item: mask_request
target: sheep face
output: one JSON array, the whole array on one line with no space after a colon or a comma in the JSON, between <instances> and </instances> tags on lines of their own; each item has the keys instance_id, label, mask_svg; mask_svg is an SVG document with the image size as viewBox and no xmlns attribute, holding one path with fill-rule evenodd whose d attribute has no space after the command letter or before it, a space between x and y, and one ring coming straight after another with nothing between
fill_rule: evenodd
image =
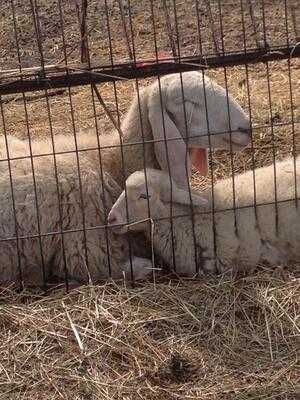
<instances>
[{"instance_id":1,"label":"sheep face","mask_svg":"<svg viewBox=\"0 0 300 400\"><path fill-rule=\"evenodd\" d=\"M187 188L190 169L191 163L203 175L207 174L208 170L207 149L223 149L233 151L242 150L251 141L251 126L249 118L240 106L226 90L197 71L183 73L166 76L151 86L148 95L148 116L152 131L156 157L161 169L168 171L168 166L171 166L171 175L180 186ZM187 173L181 166L187 165Z\"/></svg>"},{"instance_id":2,"label":"sheep face","mask_svg":"<svg viewBox=\"0 0 300 400\"><path fill-rule=\"evenodd\" d=\"M123 191L113 206L108 216L108 224L114 227L116 234L123 234L129 231L146 231L149 226L149 220L152 219L166 218L170 217L170 201L181 204L190 204L191 198L194 205L202 205L208 202L198 195L192 194L185 190L178 187L175 182L170 180L168 173L158 170L146 169L146 171L138 171L129 176L126 182L126 191ZM172 188L172 199L171 196L171 186Z\"/></svg>"},{"instance_id":3,"label":"sheep face","mask_svg":"<svg viewBox=\"0 0 300 400\"><path fill-rule=\"evenodd\" d=\"M168 85L166 104L166 108L170 117L178 128L182 136L187 139L188 147L204 148L223 149L238 151L248 145L251 139L251 128L249 118L240 106L226 90L208 78L202 78L202 74L198 72L191 72L186 77L182 73L183 81L183 91L180 84L176 84ZM179 80L180 76L177 74L173 79Z\"/></svg>"},{"instance_id":4,"label":"sheep face","mask_svg":"<svg viewBox=\"0 0 300 400\"><path fill-rule=\"evenodd\" d=\"M123 191L113 206L108 216L108 224L113 225L115 234L125 234L128 230L133 231L146 231L149 225L149 218L158 218L160 214L164 215L164 207L160 199L158 188L154 188L154 185L146 185L145 177L142 172L131 174L126 183L126 190Z\"/></svg>"}]
</instances>

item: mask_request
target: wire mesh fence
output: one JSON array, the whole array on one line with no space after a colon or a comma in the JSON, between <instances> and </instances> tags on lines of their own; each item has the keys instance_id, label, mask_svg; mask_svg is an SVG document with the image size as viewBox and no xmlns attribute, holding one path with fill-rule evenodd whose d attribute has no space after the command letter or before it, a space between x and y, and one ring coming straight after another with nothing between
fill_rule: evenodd
<instances>
[{"instance_id":1,"label":"wire mesh fence","mask_svg":"<svg viewBox=\"0 0 300 400\"><path fill-rule=\"evenodd\" d=\"M299 152L300 93L299 58L300 53L299 20L300 7L297 1L257 1L155 0L53 1L33 0L23 1L9 0L3 2L1 17L1 65L0 76L1 116L1 157L2 213L0 246L3 259L0 269L3 283L17 282L22 287L27 284L47 285L53 275L68 284L71 280L84 283L112 277L134 279L142 267L154 273L164 265L153 238L155 221L151 212L146 174L147 227L149 234L135 233L119 236L107 223L110 210L124 188L127 193L125 181L131 173L148 167L164 169L174 179L170 181L170 228L171 258L168 267L176 271L180 236L172 199L174 182L179 181L188 192L191 200L194 188L209 190L211 194L210 210L194 207L191 201L184 225L190 226L195 276L201 271L205 251L199 243L197 214L210 214L212 253L210 259L217 260L219 238L215 228L219 211L233 210L234 228L238 231L241 206L235 182L239 172L251 170L253 190L250 207L257 213L256 187L256 168L273 164L273 178L274 227L278 237L280 229L279 210L281 197L277 195L276 170L277 161L288 156L293 160L293 190L291 198L298 207L297 168L296 158ZM231 180L231 204L220 208L214 192L216 181L227 177ZM189 180L193 152L202 152ZM130 194L126 193L126 218L130 222Z\"/></svg>"}]
</instances>

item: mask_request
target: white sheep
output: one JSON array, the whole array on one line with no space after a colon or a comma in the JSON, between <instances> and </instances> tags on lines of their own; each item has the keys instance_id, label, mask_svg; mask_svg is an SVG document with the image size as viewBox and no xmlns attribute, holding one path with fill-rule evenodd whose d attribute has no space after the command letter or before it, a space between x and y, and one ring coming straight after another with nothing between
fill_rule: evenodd
<instances>
[{"instance_id":1,"label":"white sheep","mask_svg":"<svg viewBox=\"0 0 300 400\"><path fill-rule=\"evenodd\" d=\"M1 202L0 219L0 282L16 281L21 267L24 283L39 284L51 274L63 276L66 267L70 277L80 281L97 280L110 276L117 278L130 269L128 241L105 230L106 216L124 186L123 168L126 176L144 166L142 136L149 142L145 144L145 166L167 168L162 142L153 143L153 139L163 139L165 132L168 139L180 138L167 143L173 176L179 184L184 184L186 141L188 147L206 148L208 144L207 113L209 130L212 134L222 132L211 137L212 147L229 149L230 145L229 124L232 130L232 149L239 150L250 141L248 117L232 98L228 96L230 119L229 123L226 91L198 72L182 73L182 81L178 73L161 79L161 96L158 82L141 91L139 98L135 98L122 124L124 165L123 166L119 134L103 135L81 134L77 136L77 154L73 137L60 135L54 138L54 150L51 140L34 140L30 143L10 136L1 136L0 141L0 198ZM135 237L133 247L133 267L135 274L140 273L143 278L147 269L138 267L152 265L149 260L137 256L144 256L143 251L136 243ZM185 108L182 103L182 82L184 90ZM187 119L188 133L183 122L185 115ZM201 136L187 140L186 136Z\"/></svg>"},{"instance_id":2,"label":"white sheep","mask_svg":"<svg viewBox=\"0 0 300 400\"><path fill-rule=\"evenodd\" d=\"M172 185L172 209L170 206L170 178L165 171L146 169L146 181L144 171L135 172L126 181L129 221L124 214L125 192L122 193L110 212L109 221L111 225L121 224L115 227L115 233L122 234L129 231L144 231L150 239L149 220L148 216L154 220L153 229L154 251L171 268L174 260L177 273L190 276L197 272L207 273L224 272L225 270L250 269L260 264L267 264L274 266L300 261L300 205L298 200L300 187L300 156L296 160L296 175L294 165L294 159L290 158L276 163L275 174L273 165L261 168L255 170L256 208L254 206L254 186L253 171L248 171L235 177L235 203L237 209L233 212L233 192L232 179L221 180L213 187L215 212L213 219L212 206L212 190L208 189L201 193L191 193L194 215L194 230L191 216L190 193L178 187L173 180ZM276 175L276 198L274 179ZM172 211L172 225L170 221ZM273 204L277 201L277 206Z\"/></svg>"},{"instance_id":3,"label":"white sheep","mask_svg":"<svg viewBox=\"0 0 300 400\"><path fill-rule=\"evenodd\" d=\"M204 175L207 171L207 155L206 148L239 151L249 144L251 137L250 123L249 118L240 106L226 90L197 70L180 74L172 74L164 77L145 88L139 90L139 95L135 95L130 107L121 125L121 129L124 134L122 139L117 132L107 135L96 135L91 132L79 134L76 138L78 150L90 149L87 157L95 160L95 165L99 165L99 153L98 148L100 143L102 160L105 169L110 171L118 184L124 186L124 173L126 178L132 173L145 167L162 169L169 172L169 167L173 179L180 185L187 186L187 177L185 165L187 165L189 175L191 162ZM30 155L29 143L9 137L9 156L14 158ZM66 152L76 150L74 136L57 135L54 139L55 152ZM32 154L44 154L53 152L51 140L36 141L32 142ZM28 160L16 160L12 166L18 165L26 173L31 173ZM5 138L0 137L0 159L7 159ZM120 139L123 145L122 152L120 146ZM36 163L36 168L44 162ZM166 146L168 150L168 157L166 153Z\"/></svg>"},{"instance_id":4,"label":"white sheep","mask_svg":"<svg viewBox=\"0 0 300 400\"><path fill-rule=\"evenodd\" d=\"M85 167L81 169L81 179L79 184L76 168L60 169L58 176L59 185L52 173L36 173L35 178L35 187L32 176L26 175L16 176L12 178L14 202L9 180L1 177L0 184L1 191L0 228L0 284L18 282L21 267L23 284L32 286L41 285L52 275L65 278L65 267L68 271L68 279L83 283L105 279L110 276L115 279L123 278L123 273L128 280L131 276L131 270L129 244L127 238L116 238L112 232L105 230L104 224L106 220L105 207L111 207L116 195L122 190L105 170L101 176L99 170L94 170L94 164L85 163ZM132 257L132 267L139 279L144 277L141 266L151 267L151 261L138 257ZM49 171L54 167L49 165Z\"/></svg>"}]
</instances>

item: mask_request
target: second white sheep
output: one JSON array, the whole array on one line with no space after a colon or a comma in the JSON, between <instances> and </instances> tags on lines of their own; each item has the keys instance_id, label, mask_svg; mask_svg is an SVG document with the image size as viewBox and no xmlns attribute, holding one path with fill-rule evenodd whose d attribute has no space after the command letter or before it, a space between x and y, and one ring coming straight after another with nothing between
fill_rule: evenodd
<instances>
[{"instance_id":1,"label":"second white sheep","mask_svg":"<svg viewBox=\"0 0 300 400\"><path fill-rule=\"evenodd\" d=\"M141 230L150 238L149 217L154 220L153 229L154 251L167 265L176 267L177 273L191 276L197 273L211 273L222 272L229 269L249 269L260 264L266 264L274 266L300 260L300 205L298 200L300 188L300 158L289 159L276 163L276 188L274 165L257 169L255 173L256 207L254 207L254 176L252 170L235 177L235 212L233 208L233 192L232 179L221 180L214 187L214 212L212 212L212 189L196 194L179 188L164 171L149 169L145 171L136 172L127 179L128 208L129 220L127 220L125 212L125 192L122 193L109 214L109 224L116 225L115 232L121 234L128 231ZM193 203L194 216L192 219L190 197ZM171 182L172 184L172 208L171 205Z\"/></svg>"}]
</instances>

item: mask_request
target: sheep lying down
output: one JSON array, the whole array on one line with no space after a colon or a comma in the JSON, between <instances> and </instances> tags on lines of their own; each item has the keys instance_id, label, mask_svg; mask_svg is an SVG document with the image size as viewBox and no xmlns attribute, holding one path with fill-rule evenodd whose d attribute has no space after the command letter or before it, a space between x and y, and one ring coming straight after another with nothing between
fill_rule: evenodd
<instances>
[{"instance_id":1,"label":"sheep lying down","mask_svg":"<svg viewBox=\"0 0 300 400\"><path fill-rule=\"evenodd\" d=\"M291 158L276 163L276 189L274 182L274 165L255 169L256 202L257 206L253 206L255 193L253 171L249 171L235 177L235 211L233 211L233 192L232 179L226 179L219 182L214 186L214 213L212 213L212 193L210 188L200 193L186 191L180 188L172 180L172 208L171 204L171 182L167 172L150 169L133 173L127 180L126 184L128 203L128 221L125 212L125 192L122 193L109 213L109 222L120 235L128 231L143 231L150 239L149 216L154 220L152 235L155 253L170 267L174 267L177 273L190 276L207 273L216 273L234 269L250 269L260 264L275 266L300 261L300 203L298 199L300 191L300 157L295 160ZM190 198L192 201L194 216L192 219ZM171 212L173 217L170 223Z\"/></svg>"},{"instance_id":2,"label":"sheep lying down","mask_svg":"<svg viewBox=\"0 0 300 400\"><path fill-rule=\"evenodd\" d=\"M94 164L87 161L81 165L81 181L78 177L75 154L65 155L63 165L58 162L57 177L54 173L53 159L39 166L33 178L32 174L12 175L12 192L10 182L7 176L1 176L0 181L1 190L0 227L0 284L8 284L22 280L25 286L41 286L51 275L64 278L66 269L68 270L67 276L69 280L81 283L106 279L110 276L115 279L124 278L131 279L131 264L134 272L139 279L139 272L144 273L151 264L150 260L132 256L132 265L130 261L129 240L125 237L116 237L112 231L105 228L106 216L121 190L109 173L95 169Z\"/></svg>"},{"instance_id":3,"label":"sheep lying down","mask_svg":"<svg viewBox=\"0 0 300 400\"><path fill-rule=\"evenodd\" d=\"M229 93L215 82L198 71L181 73L168 75L141 90L134 98L121 124L122 139L115 130L108 135L97 135L93 132L79 134L74 137L60 134L51 139L26 141L7 135L0 135L0 284L22 279L24 284L39 285L52 274L64 277L66 269L69 277L82 282L94 281L111 277L118 278L128 274L130 253L134 255L132 266L135 278L142 278L150 271L144 267L152 265L143 253L147 246L141 245L143 235L138 234L131 242L131 251L126 237L118 236L109 229L105 229L108 213L124 187L125 177L145 166L171 171L173 179L183 187L187 187L191 163L202 173L207 171L207 148L240 151L251 141L250 118ZM74 150L79 150L78 158Z\"/></svg>"}]
</instances>

